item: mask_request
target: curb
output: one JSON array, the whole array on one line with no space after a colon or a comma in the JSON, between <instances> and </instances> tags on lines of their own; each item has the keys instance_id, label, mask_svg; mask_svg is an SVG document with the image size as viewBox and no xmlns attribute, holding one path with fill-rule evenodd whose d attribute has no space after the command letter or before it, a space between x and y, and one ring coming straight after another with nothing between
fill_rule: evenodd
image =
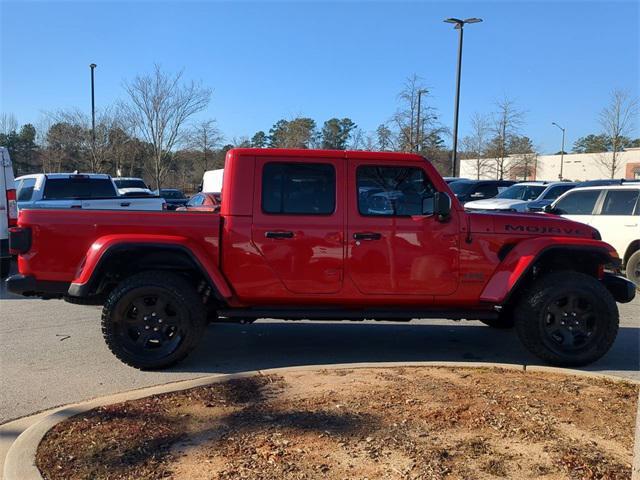
<instances>
[{"instance_id":1,"label":"curb","mask_svg":"<svg viewBox=\"0 0 640 480\"><path fill-rule=\"evenodd\" d=\"M71 417L101 406L133 400L159 394L168 393L204 386L235 379L247 378L256 375L323 370L408 367L488 368L498 368L525 372L559 374L602 379L617 382L622 382L640 385L640 381L592 372L552 367L482 362L370 362L366 363L314 365L275 368L237 373L213 375L125 392L60 407L32 425L19 435L9 449L4 464L3 479L8 480L44 480L35 464L35 458L38 446L46 433L58 423ZM640 479L640 394L636 422L636 437L632 479Z\"/></svg>"}]
</instances>

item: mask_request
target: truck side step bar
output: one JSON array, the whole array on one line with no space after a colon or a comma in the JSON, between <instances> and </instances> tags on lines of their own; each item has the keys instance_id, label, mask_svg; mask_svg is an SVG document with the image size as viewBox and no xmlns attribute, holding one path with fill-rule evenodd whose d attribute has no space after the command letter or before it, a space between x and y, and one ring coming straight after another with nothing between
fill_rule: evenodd
<instances>
[{"instance_id":1,"label":"truck side step bar","mask_svg":"<svg viewBox=\"0 0 640 480\"><path fill-rule=\"evenodd\" d=\"M311 308L299 309L264 308L266 309L226 309L218 310L218 316L230 319L247 320L253 320L261 318L270 318L288 320L352 320L407 321L413 319L427 319L477 320L494 319L498 318L498 312L483 310L434 310L430 309L424 310L390 309L315 309Z\"/></svg>"}]
</instances>

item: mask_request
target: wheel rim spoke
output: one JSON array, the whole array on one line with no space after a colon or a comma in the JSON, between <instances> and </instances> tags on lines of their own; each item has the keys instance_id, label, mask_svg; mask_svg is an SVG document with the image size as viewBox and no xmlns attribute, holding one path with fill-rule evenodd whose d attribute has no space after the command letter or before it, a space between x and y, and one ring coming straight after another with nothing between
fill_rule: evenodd
<instances>
[{"instance_id":1,"label":"wheel rim spoke","mask_svg":"<svg viewBox=\"0 0 640 480\"><path fill-rule=\"evenodd\" d=\"M181 343L183 336L182 327L185 321L184 314L174 307L170 296L156 288L150 288L146 292L142 292L127 303L129 305L123 313L123 324L120 335L131 354L140 355L150 358L159 358L171 354Z\"/></svg>"},{"instance_id":2,"label":"wheel rim spoke","mask_svg":"<svg viewBox=\"0 0 640 480\"><path fill-rule=\"evenodd\" d=\"M593 304L584 294L571 293L552 300L546 308L542 325L542 333L546 343L553 349L558 350L564 353L581 349L591 341L597 324Z\"/></svg>"},{"instance_id":3,"label":"wheel rim spoke","mask_svg":"<svg viewBox=\"0 0 640 480\"><path fill-rule=\"evenodd\" d=\"M136 318L141 317L150 313L150 307L146 304L145 299L144 297L139 297L132 302L133 308L134 306L137 313Z\"/></svg>"},{"instance_id":4,"label":"wheel rim spoke","mask_svg":"<svg viewBox=\"0 0 640 480\"><path fill-rule=\"evenodd\" d=\"M164 315L166 311L168 303L164 298L161 297L157 297L155 303L153 307L153 311L158 315Z\"/></svg>"},{"instance_id":5,"label":"wheel rim spoke","mask_svg":"<svg viewBox=\"0 0 640 480\"><path fill-rule=\"evenodd\" d=\"M135 341L136 344L144 348L152 338L153 337L153 333L149 331L143 330L141 331L140 331L138 336Z\"/></svg>"}]
</instances>

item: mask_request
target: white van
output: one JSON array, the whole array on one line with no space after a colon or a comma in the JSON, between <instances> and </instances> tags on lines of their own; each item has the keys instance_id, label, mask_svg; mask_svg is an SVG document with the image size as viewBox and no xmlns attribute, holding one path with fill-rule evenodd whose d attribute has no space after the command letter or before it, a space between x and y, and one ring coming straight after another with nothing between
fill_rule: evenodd
<instances>
[{"instance_id":1,"label":"white van","mask_svg":"<svg viewBox=\"0 0 640 480\"><path fill-rule=\"evenodd\" d=\"M3 278L8 275L10 266L10 260L8 234L8 229L17 224L17 210L16 193L13 170L8 150L4 147L0 147L0 277Z\"/></svg>"},{"instance_id":2,"label":"white van","mask_svg":"<svg viewBox=\"0 0 640 480\"><path fill-rule=\"evenodd\" d=\"M223 179L224 169L217 169L215 170L205 171L203 178L202 187L201 191L207 193L220 193L222 190Z\"/></svg>"}]
</instances>

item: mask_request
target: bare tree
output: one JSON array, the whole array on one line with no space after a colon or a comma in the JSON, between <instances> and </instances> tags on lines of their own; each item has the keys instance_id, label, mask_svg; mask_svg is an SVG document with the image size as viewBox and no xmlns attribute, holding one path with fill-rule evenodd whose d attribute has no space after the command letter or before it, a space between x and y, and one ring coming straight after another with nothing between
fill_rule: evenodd
<instances>
[{"instance_id":1,"label":"bare tree","mask_svg":"<svg viewBox=\"0 0 640 480\"><path fill-rule=\"evenodd\" d=\"M373 151L377 150L377 146L376 137L372 132L366 132L362 141L362 145L364 150L367 151Z\"/></svg>"},{"instance_id":2,"label":"bare tree","mask_svg":"<svg viewBox=\"0 0 640 480\"><path fill-rule=\"evenodd\" d=\"M364 150L365 132L360 128L356 128L352 133L351 137L351 141L350 141L348 146L349 150Z\"/></svg>"},{"instance_id":3,"label":"bare tree","mask_svg":"<svg viewBox=\"0 0 640 480\"><path fill-rule=\"evenodd\" d=\"M213 159L213 150L221 144L223 137L216 125L216 121L212 119L199 121L193 125L188 133L188 147L194 149L200 153L199 157L199 161L195 162L199 165L202 174L209 169L209 164Z\"/></svg>"},{"instance_id":4,"label":"bare tree","mask_svg":"<svg viewBox=\"0 0 640 480\"><path fill-rule=\"evenodd\" d=\"M155 65L153 72L135 77L132 82L125 82L124 87L129 99L122 106L127 120L151 147L152 173L157 189L160 189L163 180L170 168L172 150L183 140L185 125L191 116L205 109L209 103L212 91L194 82L185 83L182 79L183 72L172 74L162 71L159 65Z\"/></svg>"},{"instance_id":5,"label":"bare tree","mask_svg":"<svg viewBox=\"0 0 640 480\"><path fill-rule=\"evenodd\" d=\"M403 88L397 97L399 104L399 108L393 116L391 120L395 125L397 129L397 139L396 146L398 150L408 152L414 151L415 147L418 142L418 131L424 132L433 119L433 109L428 106L426 100L428 91L420 77L415 74L407 78ZM421 96L422 102L420 108L420 129L417 124L418 116L418 96L420 91L424 94Z\"/></svg>"},{"instance_id":6,"label":"bare tree","mask_svg":"<svg viewBox=\"0 0 640 480\"><path fill-rule=\"evenodd\" d=\"M112 167L112 143L110 137L113 131L121 126L121 118L116 109L108 108L97 112L95 130L95 142L91 134L92 124L90 115L78 109L59 110L48 114L51 123L66 124L73 128L58 130L62 132L66 132L74 136L73 141L78 143L80 155L76 169L86 169L90 172L99 173L110 171Z\"/></svg>"},{"instance_id":7,"label":"bare tree","mask_svg":"<svg viewBox=\"0 0 640 480\"><path fill-rule=\"evenodd\" d=\"M617 89L611 92L609 105L602 109L600 113L599 122L603 130L603 134L610 140L611 148L611 155L607 154L602 154L596 157L598 162L603 169L613 179L622 165L618 154L623 148L625 137L632 132L633 124L639 110L638 98L631 96L628 92Z\"/></svg>"},{"instance_id":8,"label":"bare tree","mask_svg":"<svg viewBox=\"0 0 640 480\"><path fill-rule=\"evenodd\" d=\"M490 154L495 160L495 167L496 178L502 180L509 169L509 157L508 140L510 136L514 136L518 134L520 128L524 122L524 112L518 109L514 101L506 96L495 102L496 110L492 115L491 126L491 130L493 137L489 146Z\"/></svg>"},{"instance_id":9,"label":"bare tree","mask_svg":"<svg viewBox=\"0 0 640 480\"><path fill-rule=\"evenodd\" d=\"M493 160L486 158L489 137L491 132L489 119L485 116L479 113L474 113L471 118L471 125L470 134L462 139L462 145L467 157L473 159L473 168L476 179L480 179L490 168Z\"/></svg>"},{"instance_id":10,"label":"bare tree","mask_svg":"<svg viewBox=\"0 0 640 480\"><path fill-rule=\"evenodd\" d=\"M0 134L4 134L7 135L18 130L18 123L17 119L13 113L0 113Z\"/></svg>"},{"instance_id":11,"label":"bare tree","mask_svg":"<svg viewBox=\"0 0 640 480\"><path fill-rule=\"evenodd\" d=\"M351 138L346 149L353 150L375 151L379 148L377 147L376 136L372 132L368 132L360 128L355 128L351 133Z\"/></svg>"}]
</instances>

